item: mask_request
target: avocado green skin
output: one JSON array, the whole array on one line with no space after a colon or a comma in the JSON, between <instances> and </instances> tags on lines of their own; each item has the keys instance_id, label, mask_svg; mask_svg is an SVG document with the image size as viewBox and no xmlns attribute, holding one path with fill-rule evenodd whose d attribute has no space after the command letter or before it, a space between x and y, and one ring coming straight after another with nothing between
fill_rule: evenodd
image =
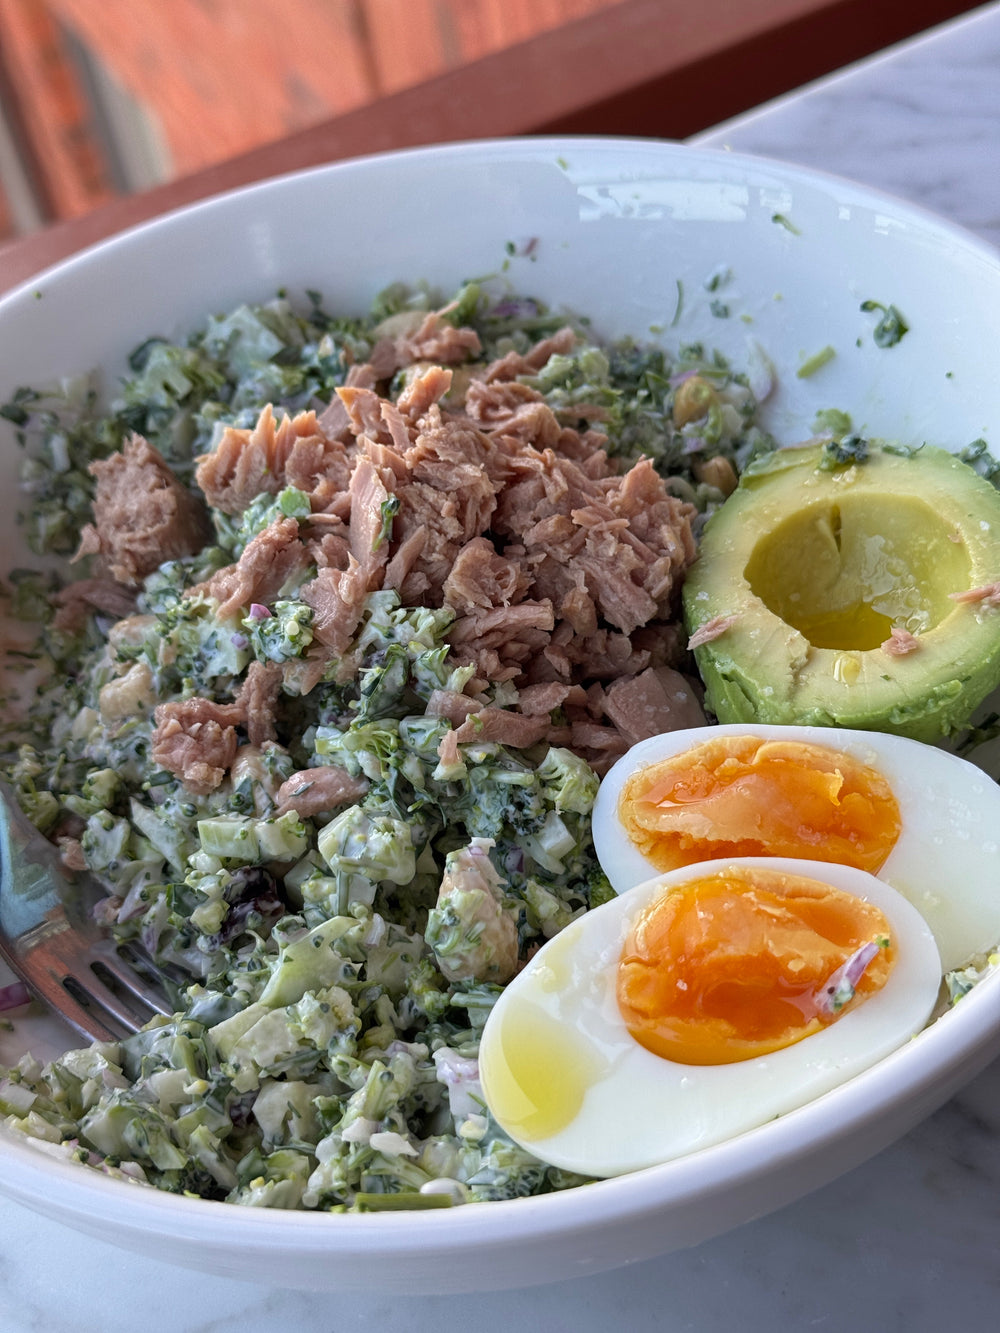
<instances>
[{"instance_id":1,"label":"avocado green skin","mask_svg":"<svg viewBox=\"0 0 1000 1333\"><path fill-rule=\"evenodd\" d=\"M1000 609L981 602L958 603L938 624L921 634L916 652L892 657L881 648L845 651L814 647L801 633L778 617L752 591L744 572L757 541L802 506L829 497L830 488L855 485L922 498L960 537L970 559L969 589L1000 581L1000 492L947 451L927 447L909 456L874 450L865 463L831 472L820 469L821 444L780 450L746 473L736 491L706 524L698 557L683 588L685 623L690 634L718 616L735 616L732 626L694 651L706 691L706 705L720 722L816 725L878 730L933 744L967 727L974 710L1000 683Z\"/></svg>"}]
</instances>

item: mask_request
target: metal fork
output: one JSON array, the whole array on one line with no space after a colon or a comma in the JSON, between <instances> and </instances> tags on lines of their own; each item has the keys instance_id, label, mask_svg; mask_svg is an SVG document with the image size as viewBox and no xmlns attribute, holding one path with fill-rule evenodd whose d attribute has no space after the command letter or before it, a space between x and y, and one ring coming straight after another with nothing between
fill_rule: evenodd
<instances>
[{"instance_id":1,"label":"metal fork","mask_svg":"<svg viewBox=\"0 0 1000 1333\"><path fill-rule=\"evenodd\" d=\"M57 848L38 832L23 813L10 786L0 778L0 955L16 974L78 1034L91 1041L113 1041L142 1027L155 1013L168 1014L174 1012L163 990L141 976L120 947L103 935L93 919L92 908L107 893L86 872L71 872L63 865ZM147 959L146 970L155 970Z\"/></svg>"}]
</instances>

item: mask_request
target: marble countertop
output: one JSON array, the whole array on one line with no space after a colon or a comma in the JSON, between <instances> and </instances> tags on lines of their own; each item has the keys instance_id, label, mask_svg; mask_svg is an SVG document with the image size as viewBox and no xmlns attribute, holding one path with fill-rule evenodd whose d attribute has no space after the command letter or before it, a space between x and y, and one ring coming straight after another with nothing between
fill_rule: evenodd
<instances>
[{"instance_id":1,"label":"marble countertop","mask_svg":"<svg viewBox=\"0 0 1000 1333\"><path fill-rule=\"evenodd\" d=\"M1000 1322L1000 1060L942 1110L870 1163L792 1206L697 1248L604 1275L512 1293L453 1297L340 1296L258 1286L187 1272L74 1233L0 1197L0 1333L135 1333L264 1333L293 1328L300 1333L340 1333L349 1329L418 1333L461 1327L492 1333L519 1326L590 1333L613 1327L681 1333L761 1333L772 1328L930 1332L947 1326L984 1330ZM1000 5L995 4L698 136L692 142L781 158L859 180L925 206L1000 244Z\"/></svg>"}]
</instances>

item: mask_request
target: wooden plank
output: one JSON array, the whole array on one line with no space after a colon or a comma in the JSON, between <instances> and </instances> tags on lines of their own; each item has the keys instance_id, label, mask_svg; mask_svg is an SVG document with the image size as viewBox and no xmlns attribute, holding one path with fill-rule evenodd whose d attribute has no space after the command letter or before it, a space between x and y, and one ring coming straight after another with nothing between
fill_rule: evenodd
<instances>
[{"instance_id":1,"label":"wooden plank","mask_svg":"<svg viewBox=\"0 0 1000 1333\"><path fill-rule=\"evenodd\" d=\"M680 138L781 92L791 83L825 72L817 66L829 58L828 70L971 7L949 0L913 0L902 10L896 0L742 0L706 0L667 26L661 0L623 0L611 10L594 14L303 131L142 195L116 202L78 221L0 249L0 290L61 257L129 225L207 195L279 173L366 153L418 144L573 128ZM739 108L728 101L726 75L753 64L741 91L752 99Z\"/></svg>"},{"instance_id":2,"label":"wooden plank","mask_svg":"<svg viewBox=\"0 0 1000 1333\"><path fill-rule=\"evenodd\" d=\"M48 0L49 5L136 98L148 106L159 120L178 174L186 174L367 102L377 95L364 33L358 26L355 0L241 0L237 3L205 5L192 0L157 0L155 10L131 0Z\"/></svg>"},{"instance_id":3,"label":"wooden plank","mask_svg":"<svg viewBox=\"0 0 1000 1333\"><path fill-rule=\"evenodd\" d=\"M437 76L456 62L457 54L448 39L447 6L436 0L360 0L359 9L362 16L378 94L392 93Z\"/></svg>"},{"instance_id":4,"label":"wooden plank","mask_svg":"<svg viewBox=\"0 0 1000 1333\"><path fill-rule=\"evenodd\" d=\"M40 206L50 218L67 218L86 213L116 197L109 166L91 122L90 109L58 30L43 0L0 0L0 42L5 80L13 91L22 144L40 196Z\"/></svg>"},{"instance_id":5,"label":"wooden plank","mask_svg":"<svg viewBox=\"0 0 1000 1333\"><path fill-rule=\"evenodd\" d=\"M621 0L451 0L447 7L464 60L473 60L530 38L537 33L548 31L598 11L613 8Z\"/></svg>"}]
</instances>

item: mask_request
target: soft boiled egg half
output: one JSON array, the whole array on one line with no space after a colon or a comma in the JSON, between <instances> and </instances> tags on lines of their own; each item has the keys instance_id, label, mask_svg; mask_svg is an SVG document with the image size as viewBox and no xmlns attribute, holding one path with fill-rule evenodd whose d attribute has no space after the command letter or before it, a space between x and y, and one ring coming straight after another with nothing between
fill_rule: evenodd
<instances>
[{"instance_id":1,"label":"soft boiled egg half","mask_svg":"<svg viewBox=\"0 0 1000 1333\"><path fill-rule=\"evenodd\" d=\"M509 1135L547 1163L593 1176L608 1176L663 1162L734 1136L806 1103L885 1057L925 1025L936 1000L942 973L934 938L917 911L890 887L853 867L826 866L785 857L711 861L660 876L578 918L545 945L505 989L486 1024L480 1048L479 1073L488 1107Z\"/></svg>"},{"instance_id":2,"label":"soft boiled egg half","mask_svg":"<svg viewBox=\"0 0 1000 1333\"><path fill-rule=\"evenodd\" d=\"M1000 789L972 765L921 743L877 733L736 724L671 733L636 745L605 777L594 811L595 848L619 897L574 921L534 956L498 999L482 1037L479 1072L489 1109L511 1136L546 1162L590 1175L607 1176L662 1162L730 1138L807 1103L881 1060L925 1027L938 999L942 972L963 965L1000 942Z\"/></svg>"},{"instance_id":3,"label":"soft boiled egg half","mask_svg":"<svg viewBox=\"0 0 1000 1333\"><path fill-rule=\"evenodd\" d=\"M937 940L944 972L957 968L1000 943L1000 787L968 761L918 741L876 732L816 727L728 724L672 732L638 743L604 776L593 811L594 849L617 894L663 871L717 857L779 855L851 865L876 875L906 897L926 920Z\"/></svg>"}]
</instances>

